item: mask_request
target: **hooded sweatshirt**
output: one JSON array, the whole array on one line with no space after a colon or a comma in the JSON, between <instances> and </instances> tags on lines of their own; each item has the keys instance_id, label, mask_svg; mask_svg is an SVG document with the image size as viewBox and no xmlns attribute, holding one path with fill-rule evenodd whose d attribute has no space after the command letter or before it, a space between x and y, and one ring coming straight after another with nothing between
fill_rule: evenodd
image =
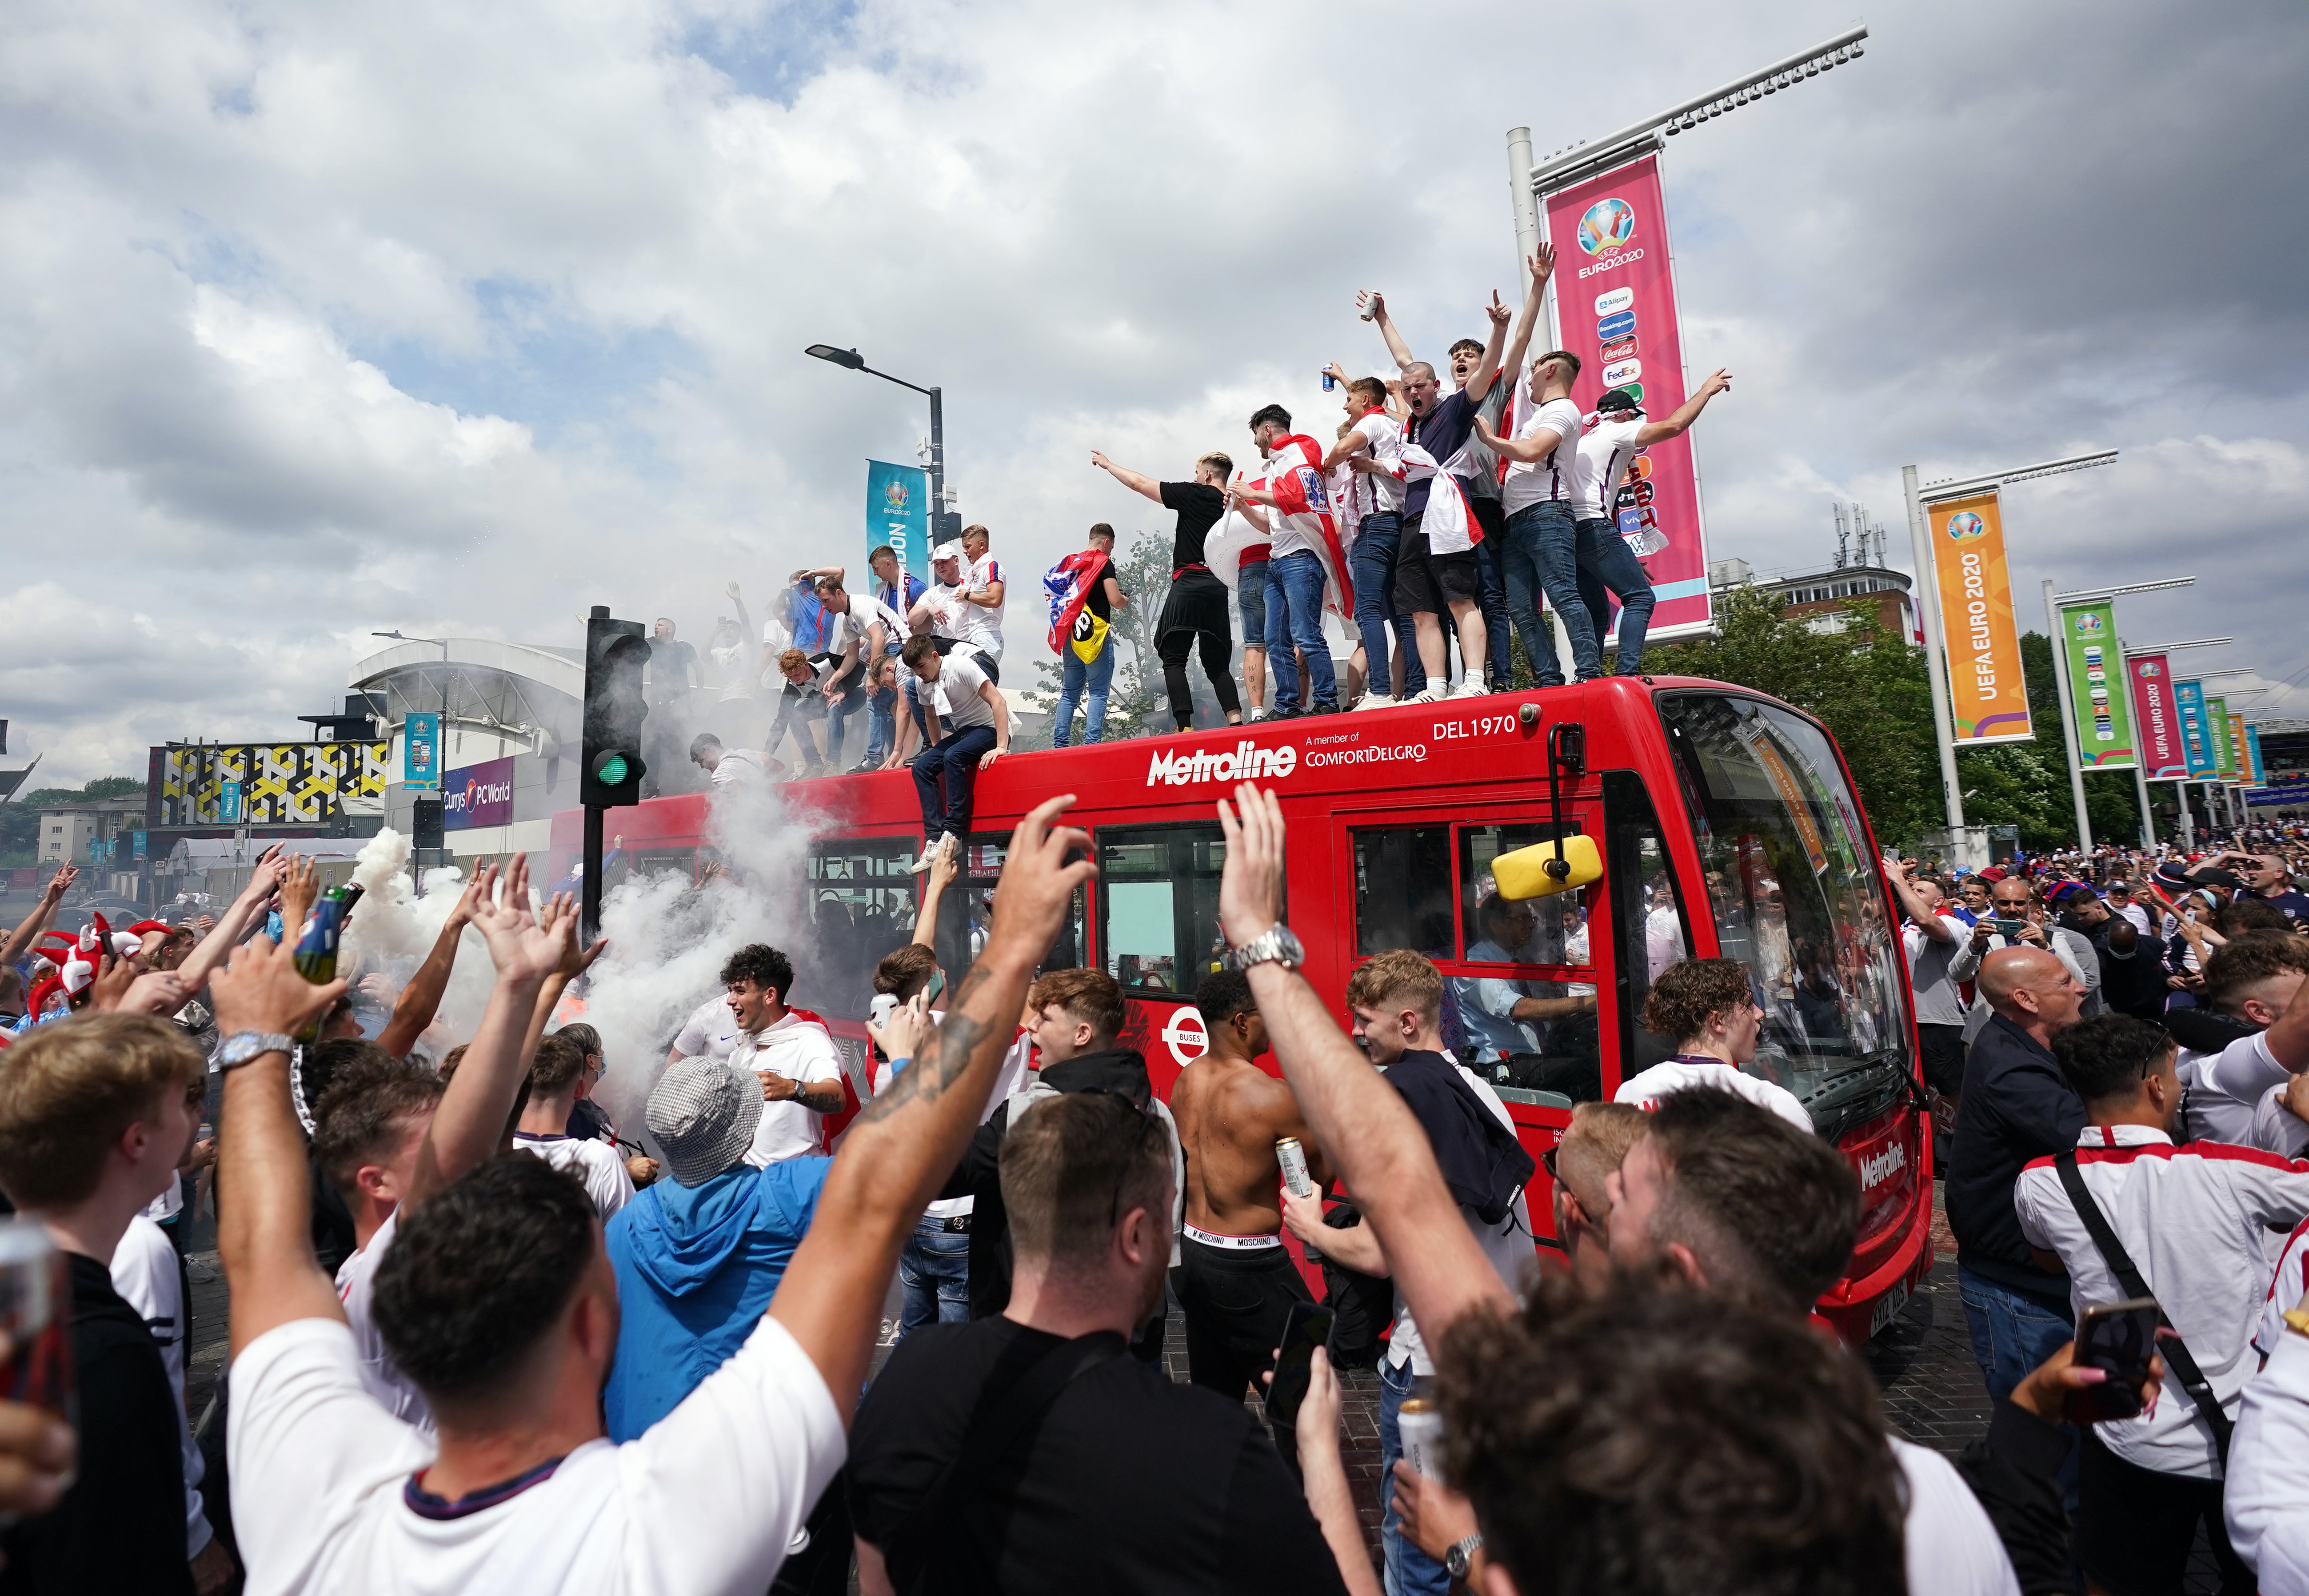
<instances>
[{"instance_id":1,"label":"hooded sweatshirt","mask_svg":"<svg viewBox=\"0 0 2309 1596\"><path fill-rule=\"evenodd\" d=\"M603 1393L609 1438L620 1444L636 1437L664 1416L739 1349L757 1324L811 1220L832 1160L803 1156L758 1169L739 1165L692 1188L665 1179L642 1191L609 1221L604 1237L618 1283L621 1319L614 1361Z\"/></svg>"}]
</instances>

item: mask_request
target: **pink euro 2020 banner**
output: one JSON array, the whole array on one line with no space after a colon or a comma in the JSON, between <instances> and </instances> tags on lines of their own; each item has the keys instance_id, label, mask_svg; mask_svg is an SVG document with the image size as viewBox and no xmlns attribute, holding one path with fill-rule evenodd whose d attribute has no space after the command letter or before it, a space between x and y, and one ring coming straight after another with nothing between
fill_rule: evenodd
<instances>
[{"instance_id":1,"label":"pink euro 2020 banner","mask_svg":"<svg viewBox=\"0 0 2309 1596\"><path fill-rule=\"evenodd\" d=\"M1636 387L1647 419L1665 420L1687 396L1657 158L1648 156L1549 197L1545 208L1547 235L1557 251L1553 284L1561 346L1583 362L1573 396L1585 414L1612 387ZM1689 434L1649 445L1626 474L1618 516L1620 530L1638 550L1657 600L1648 634L1654 639L1705 628L1712 616L1699 493Z\"/></svg>"},{"instance_id":2,"label":"pink euro 2020 banner","mask_svg":"<svg viewBox=\"0 0 2309 1596\"><path fill-rule=\"evenodd\" d=\"M2188 775L2186 752L2166 655L2156 653L2129 655L2126 660L2143 776L2147 780L2186 780Z\"/></svg>"}]
</instances>

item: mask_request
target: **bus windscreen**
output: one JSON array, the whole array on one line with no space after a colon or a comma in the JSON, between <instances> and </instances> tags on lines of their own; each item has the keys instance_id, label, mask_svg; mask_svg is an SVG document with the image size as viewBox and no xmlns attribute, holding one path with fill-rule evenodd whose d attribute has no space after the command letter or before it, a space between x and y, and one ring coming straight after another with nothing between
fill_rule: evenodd
<instances>
[{"instance_id":1,"label":"bus windscreen","mask_svg":"<svg viewBox=\"0 0 2309 1596\"><path fill-rule=\"evenodd\" d=\"M1748 965L1767 1021L1755 1069L1812 1103L1863 1068L1901 1061L1906 1048L1896 945L1856 807L1829 740L1812 724L1777 706L1730 695L1677 694L1657 701L1686 787L1708 903L1723 953Z\"/></svg>"}]
</instances>

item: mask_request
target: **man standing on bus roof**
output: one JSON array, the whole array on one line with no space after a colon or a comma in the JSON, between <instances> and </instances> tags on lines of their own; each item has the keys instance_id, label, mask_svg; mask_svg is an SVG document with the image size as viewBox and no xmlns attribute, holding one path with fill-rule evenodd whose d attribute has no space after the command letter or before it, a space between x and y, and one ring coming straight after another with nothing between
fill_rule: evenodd
<instances>
[{"instance_id":1,"label":"man standing on bus roof","mask_svg":"<svg viewBox=\"0 0 2309 1596\"><path fill-rule=\"evenodd\" d=\"M1011 727L1006 698L984 669L974 649L959 648L942 660L932 637L910 638L901 656L919 686L927 744L911 765L922 807L925 837L922 853L908 867L920 874L941 850L957 852L968 838L976 773L1008 751Z\"/></svg>"},{"instance_id":2,"label":"man standing on bus roof","mask_svg":"<svg viewBox=\"0 0 2309 1596\"><path fill-rule=\"evenodd\" d=\"M1309 1178L1319 1189L1330 1184L1330 1170L1308 1131L1292 1088L1252 1062L1269 1048L1263 1022L1244 974L1230 969L1201 978L1194 999L1209 1037L1208 1050L1188 1065L1174 1084L1170 1103L1185 1159L1184 1226L1172 1285L1184 1315L1190 1381L1238 1403L1270 1365L1292 1304L1314 1299L1281 1237L1279 1139L1295 1138L1306 1155ZM1295 1457L1295 1439L1288 1426L1277 1425L1275 1443L1287 1459ZM1312 1225L1322 1230L1320 1197L1312 1193L1296 1200L1312 1210Z\"/></svg>"},{"instance_id":3,"label":"man standing on bus roof","mask_svg":"<svg viewBox=\"0 0 2309 1596\"><path fill-rule=\"evenodd\" d=\"M961 533L961 542L968 565L963 596L967 608L964 613L972 641L989 660L999 662L1003 651L1002 617L1007 583L1001 562L990 554L990 534L985 526L974 523Z\"/></svg>"},{"instance_id":4,"label":"man standing on bus roof","mask_svg":"<svg viewBox=\"0 0 2309 1596\"><path fill-rule=\"evenodd\" d=\"M1171 587L1155 629L1169 706L1179 730L1191 728L1193 705L1186 667L1189 651L1198 648L1205 672L1230 724L1241 723L1242 712L1228 663L1232 636L1226 587L1206 560L1205 541L1225 511L1225 484L1233 469L1231 460L1222 453L1206 454L1196 462L1191 482L1162 482L1114 463L1094 450L1090 460L1122 485L1175 512Z\"/></svg>"},{"instance_id":5,"label":"man standing on bus roof","mask_svg":"<svg viewBox=\"0 0 2309 1596\"><path fill-rule=\"evenodd\" d=\"M1272 462L1264 486L1236 485L1233 492L1234 506L1254 527L1263 527L1272 534L1265 597L1267 656L1276 681L1276 719L1337 712L1336 681L1321 620L1327 602L1345 617L1353 617L1353 587L1321 470L1323 452L1310 437L1291 432L1291 416L1282 406L1270 403L1250 418L1252 437ZM1301 662L1308 677L1306 695L1301 692Z\"/></svg>"}]
</instances>

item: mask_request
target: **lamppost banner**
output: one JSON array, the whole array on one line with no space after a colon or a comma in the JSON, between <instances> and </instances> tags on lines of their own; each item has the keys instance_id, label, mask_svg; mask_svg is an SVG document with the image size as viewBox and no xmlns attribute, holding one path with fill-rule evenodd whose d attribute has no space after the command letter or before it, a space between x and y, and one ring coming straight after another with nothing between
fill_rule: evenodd
<instances>
[{"instance_id":1,"label":"lamppost banner","mask_svg":"<svg viewBox=\"0 0 2309 1596\"><path fill-rule=\"evenodd\" d=\"M2144 779L2160 781L2187 779L2187 763L2169 671L2169 659L2164 654L2128 655L2126 664Z\"/></svg>"},{"instance_id":2,"label":"lamppost banner","mask_svg":"<svg viewBox=\"0 0 2309 1596\"><path fill-rule=\"evenodd\" d=\"M1583 362L1573 395L1583 412L1592 411L1603 392L1621 387L1635 390L1647 420L1664 420L1686 401L1686 389L1665 209L1656 159L1647 156L1547 198L1545 232L1559 252L1553 280L1561 346ZM1639 452L1626 471L1615 506L1604 506L1644 565L1657 600L1647 634L1655 640L1697 632L1710 625L1712 606L1696 468L1689 434L1656 443Z\"/></svg>"},{"instance_id":3,"label":"lamppost banner","mask_svg":"<svg viewBox=\"0 0 2309 1596\"><path fill-rule=\"evenodd\" d=\"M2232 725L2224 697L2209 697L2206 701L2206 716L2215 765L2215 774L2220 780L2235 781L2237 773L2235 753L2232 740Z\"/></svg>"},{"instance_id":4,"label":"lamppost banner","mask_svg":"<svg viewBox=\"0 0 2309 1596\"><path fill-rule=\"evenodd\" d=\"M2244 747L2250 781L2256 786L2266 785L2267 778L2261 754L2258 726L2244 726L2243 729Z\"/></svg>"},{"instance_id":5,"label":"lamppost banner","mask_svg":"<svg viewBox=\"0 0 2309 1596\"><path fill-rule=\"evenodd\" d=\"M2244 721L2241 712L2227 712L2224 706L2224 717L2228 734L2227 747L2228 758L2227 773L2232 781L2244 781L2251 779L2248 768Z\"/></svg>"},{"instance_id":6,"label":"lamppost banner","mask_svg":"<svg viewBox=\"0 0 2309 1596\"><path fill-rule=\"evenodd\" d=\"M441 773L438 763L441 717L437 712L408 712L403 716L404 786L413 789L436 789L441 785Z\"/></svg>"},{"instance_id":7,"label":"lamppost banner","mask_svg":"<svg viewBox=\"0 0 2309 1596\"><path fill-rule=\"evenodd\" d=\"M2201 681L2186 680L2175 683L2175 695L2181 722L2188 781L2209 780L2218 773L2218 755Z\"/></svg>"},{"instance_id":8,"label":"lamppost banner","mask_svg":"<svg viewBox=\"0 0 2309 1596\"><path fill-rule=\"evenodd\" d=\"M865 522L868 551L886 543L896 553L902 569L927 583L930 576L930 498L926 470L869 460ZM871 577L861 577L861 591Z\"/></svg>"},{"instance_id":9,"label":"lamppost banner","mask_svg":"<svg viewBox=\"0 0 2309 1596\"><path fill-rule=\"evenodd\" d=\"M2063 606L2059 612L2063 665L2068 671L2075 739L2081 768L2112 770L2132 768L2137 762L2129 701L2116 669L2120 656L2111 600L2101 600Z\"/></svg>"},{"instance_id":10,"label":"lamppost banner","mask_svg":"<svg viewBox=\"0 0 2309 1596\"><path fill-rule=\"evenodd\" d=\"M1927 508L1942 635L1933 642L1946 656L1956 745L1967 747L2032 738L2033 735L2012 605L2009 571L1996 492L1992 491L1931 504Z\"/></svg>"}]
</instances>

